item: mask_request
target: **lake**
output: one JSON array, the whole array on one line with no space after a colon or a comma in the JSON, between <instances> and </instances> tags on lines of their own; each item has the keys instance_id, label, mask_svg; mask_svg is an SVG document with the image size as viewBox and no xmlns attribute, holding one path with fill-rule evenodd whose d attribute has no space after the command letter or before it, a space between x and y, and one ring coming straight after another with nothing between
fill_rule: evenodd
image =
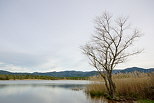
<instances>
[{"instance_id":1,"label":"lake","mask_svg":"<svg viewBox=\"0 0 154 103\"><path fill-rule=\"evenodd\" d=\"M108 103L101 99L93 99L85 93L84 89L86 85L90 83L90 81L80 80L11 80L7 81L0 81L0 103Z\"/></svg>"}]
</instances>

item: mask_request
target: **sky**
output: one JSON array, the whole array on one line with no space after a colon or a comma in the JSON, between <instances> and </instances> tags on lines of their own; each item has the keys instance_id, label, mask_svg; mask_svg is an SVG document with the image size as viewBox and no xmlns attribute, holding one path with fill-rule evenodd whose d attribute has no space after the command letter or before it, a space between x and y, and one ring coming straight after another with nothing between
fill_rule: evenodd
<instances>
[{"instance_id":1,"label":"sky","mask_svg":"<svg viewBox=\"0 0 154 103\"><path fill-rule=\"evenodd\" d=\"M6 70L14 72L40 72L63 71L67 70L86 71L91 71L96 69L89 65L87 57L83 55L80 47L90 40L91 36L94 32L94 20L96 16L100 16L104 11L107 11L116 17L123 16L129 17L129 21L132 26L136 27L143 32L144 36L136 43L136 47L145 49L141 54L131 57L124 63L117 66L116 69L122 69L130 67L134 67L153 68L154 66L154 28L153 30L154 24L154 1L152 0L0 0L0 70Z\"/></svg>"}]
</instances>

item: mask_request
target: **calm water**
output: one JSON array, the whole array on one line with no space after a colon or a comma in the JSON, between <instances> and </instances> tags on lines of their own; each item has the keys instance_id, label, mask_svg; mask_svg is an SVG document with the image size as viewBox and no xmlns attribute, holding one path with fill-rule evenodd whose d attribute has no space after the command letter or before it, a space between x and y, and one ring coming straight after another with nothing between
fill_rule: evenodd
<instances>
[{"instance_id":1,"label":"calm water","mask_svg":"<svg viewBox=\"0 0 154 103\"><path fill-rule=\"evenodd\" d=\"M0 103L108 103L99 99L92 99L88 96L85 94L84 89L86 85L90 83L89 81L77 80L53 80L55 81L49 80L15 80L10 81L0 81ZM81 88L81 90L76 90L76 88Z\"/></svg>"}]
</instances>

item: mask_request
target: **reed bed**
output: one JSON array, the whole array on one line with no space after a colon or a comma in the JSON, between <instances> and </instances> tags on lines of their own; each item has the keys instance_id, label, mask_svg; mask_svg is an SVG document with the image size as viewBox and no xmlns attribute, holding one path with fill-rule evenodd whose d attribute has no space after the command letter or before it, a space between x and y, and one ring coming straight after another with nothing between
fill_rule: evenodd
<instances>
[{"instance_id":1,"label":"reed bed","mask_svg":"<svg viewBox=\"0 0 154 103\"><path fill-rule=\"evenodd\" d=\"M154 73L144 73L134 72L136 73L120 74L114 74L113 77L115 79L113 79L116 85L116 94L118 98L133 99L139 99L143 98L150 99L154 99ZM88 93L92 96L107 96L107 91L104 83L102 82L97 83L95 82L87 86L87 90L86 88L87 93ZM100 82L100 78L99 76L99 80Z\"/></svg>"}]
</instances>

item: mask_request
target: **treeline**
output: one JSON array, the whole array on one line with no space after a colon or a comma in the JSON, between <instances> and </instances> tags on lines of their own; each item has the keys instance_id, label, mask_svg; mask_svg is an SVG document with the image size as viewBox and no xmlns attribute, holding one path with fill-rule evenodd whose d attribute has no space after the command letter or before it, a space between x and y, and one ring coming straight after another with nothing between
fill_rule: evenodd
<instances>
[{"instance_id":1,"label":"treeline","mask_svg":"<svg viewBox=\"0 0 154 103\"><path fill-rule=\"evenodd\" d=\"M63 79L70 80L86 80L89 78L87 77L55 77L49 76L35 75L11 75L13 74L9 75L11 74L3 75L5 74L0 74L0 80L23 80L30 79L34 80L38 79L43 80L59 80Z\"/></svg>"}]
</instances>

